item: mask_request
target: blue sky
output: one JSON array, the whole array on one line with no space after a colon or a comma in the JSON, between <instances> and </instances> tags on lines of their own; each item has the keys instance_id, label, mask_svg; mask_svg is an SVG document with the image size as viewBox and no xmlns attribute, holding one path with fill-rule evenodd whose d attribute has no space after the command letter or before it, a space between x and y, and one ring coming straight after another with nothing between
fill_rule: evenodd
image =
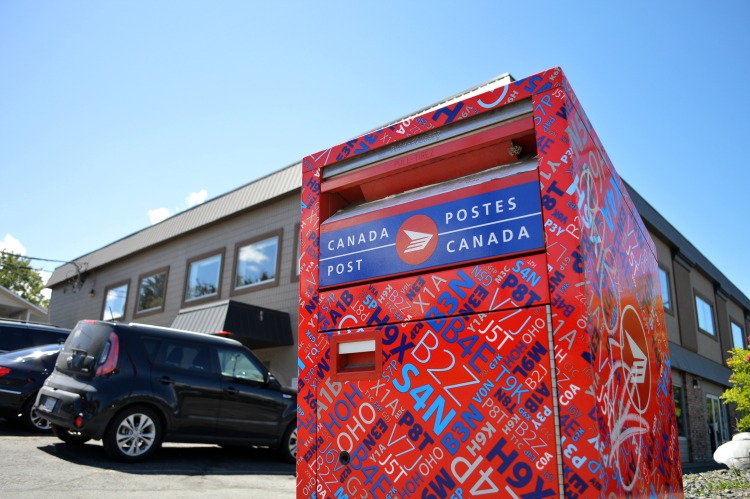
<instances>
[{"instance_id":1,"label":"blue sky","mask_svg":"<svg viewBox=\"0 0 750 499\"><path fill-rule=\"evenodd\" d=\"M748 296L750 275L746 258L750 237L743 223L750 175L747 152L750 129L750 1L509 2L409 2L183 1L0 1L0 245L31 257L68 261L149 226L152 221L227 192L300 159L507 71L518 79L561 65L620 175L647 200ZM34 261L34 265L51 271L58 263Z\"/></svg>"}]
</instances>

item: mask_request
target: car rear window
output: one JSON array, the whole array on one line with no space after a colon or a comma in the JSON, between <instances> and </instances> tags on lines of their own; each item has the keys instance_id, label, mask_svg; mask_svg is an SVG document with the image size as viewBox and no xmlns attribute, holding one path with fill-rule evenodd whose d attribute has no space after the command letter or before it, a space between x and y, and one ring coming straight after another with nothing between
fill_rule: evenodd
<instances>
[{"instance_id":1,"label":"car rear window","mask_svg":"<svg viewBox=\"0 0 750 499\"><path fill-rule=\"evenodd\" d=\"M64 342L68 334L68 330L60 328L56 329L39 325L31 325L24 323L12 324L14 325L0 324L0 351L10 351L49 344L60 343Z\"/></svg>"},{"instance_id":2,"label":"car rear window","mask_svg":"<svg viewBox=\"0 0 750 499\"><path fill-rule=\"evenodd\" d=\"M34 336L34 345L41 345L57 343L61 343L65 341L68 335L68 332L45 330L39 330L35 331L31 329L30 334Z\"/></svg>"},{"instance_id":3,"label":"car rear window","mask_svg":"<svg viewBox=\"0 0 750 499\"><path fill-rule=\"evenodd\" d=\"M11 351L23 348L29 345L24 341L25 337L24 332L19 328L0 328L0 351Z\"/></svg>"},{"instance_id":4,"label":"car rear window","mask_svg":"<svg viewBox=\"0 0 750 499\"><path fill-rule=\"evenodd\" d=\"M23 362L34 359L46 356L52 356L56 354L60 351L61 347L60 345L43 345L41 346L13 351L0 355L0 359L11 361Z\"/></svg>"},{"instance_id":5,"label":"car rear window","mask_svg":"<svg viewBox=\"0 0 750 499\"><path fill-rule=\"evenodd\" d=\"M88 375L93 375L96 364L104 349L112 332L112 326L106 323L86 322L80 322L69 335L57 360L56 368L63 372Z\"/></svg>"}]
</instances>

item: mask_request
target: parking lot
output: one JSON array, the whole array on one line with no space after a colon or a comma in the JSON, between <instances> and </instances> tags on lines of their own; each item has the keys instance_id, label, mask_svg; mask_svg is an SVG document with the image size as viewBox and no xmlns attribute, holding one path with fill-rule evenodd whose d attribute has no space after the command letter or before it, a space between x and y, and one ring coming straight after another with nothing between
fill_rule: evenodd
<instances>
[{"instance_id":1,"label":"parking lot","mask_svg":"<svg viewBox=\"0 0 750 499\"><path fill-rule=\"evenodd\" d=\"M191 498L195 497L250 498L283 498L290 499L295 497L295 465L281 463L269 449L237 448L223 448L211 445L177 444L168 443L150 460L144 463L128 465L109 460L105 455L101 443L93 441L79 447L72 447L64 444L54 436L28 433L0 418L0 451L2 455L3 471L0 475L0 488L3 498L81 498L101 494L113 493L117 498Z\"/></svg>"}]
</instances>

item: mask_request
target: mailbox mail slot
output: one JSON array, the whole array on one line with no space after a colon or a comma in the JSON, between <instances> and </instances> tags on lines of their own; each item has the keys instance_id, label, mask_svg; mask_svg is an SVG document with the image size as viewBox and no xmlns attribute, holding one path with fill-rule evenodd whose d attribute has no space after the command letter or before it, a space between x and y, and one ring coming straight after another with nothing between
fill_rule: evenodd
<instances>
[{"instance_id":1,"label":"mailbox mail slot","mask_svg":"<svg viewBox=\"0 0 750 499\"><path fill-rule=\"evenodd\" d=\"M332 378L337 381L348 380L377 379L382 371L382 343L378 335L374 331L333 336L331 341L332 361Z\"/></svg>"}]
</instances>

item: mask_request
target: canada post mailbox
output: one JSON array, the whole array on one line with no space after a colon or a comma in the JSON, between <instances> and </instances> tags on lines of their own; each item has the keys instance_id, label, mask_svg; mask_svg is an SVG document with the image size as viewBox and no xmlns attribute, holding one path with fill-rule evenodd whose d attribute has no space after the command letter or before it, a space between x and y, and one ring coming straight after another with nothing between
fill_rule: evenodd
<instances>
[{"instance_id":1,"label":"canada post mailbox","mask_svg":"<svg viewBox=\"0 0 750 499\"><path fill-rule=\"evenodd\" d=\"M682 497L682 487L669 358L654 246L620 180L561 70L555 68L516 82L504 76L400 121L304 159L300 232L299 400L297 474L297 498L413 498Z\"/></svg>"}]
</instances>

